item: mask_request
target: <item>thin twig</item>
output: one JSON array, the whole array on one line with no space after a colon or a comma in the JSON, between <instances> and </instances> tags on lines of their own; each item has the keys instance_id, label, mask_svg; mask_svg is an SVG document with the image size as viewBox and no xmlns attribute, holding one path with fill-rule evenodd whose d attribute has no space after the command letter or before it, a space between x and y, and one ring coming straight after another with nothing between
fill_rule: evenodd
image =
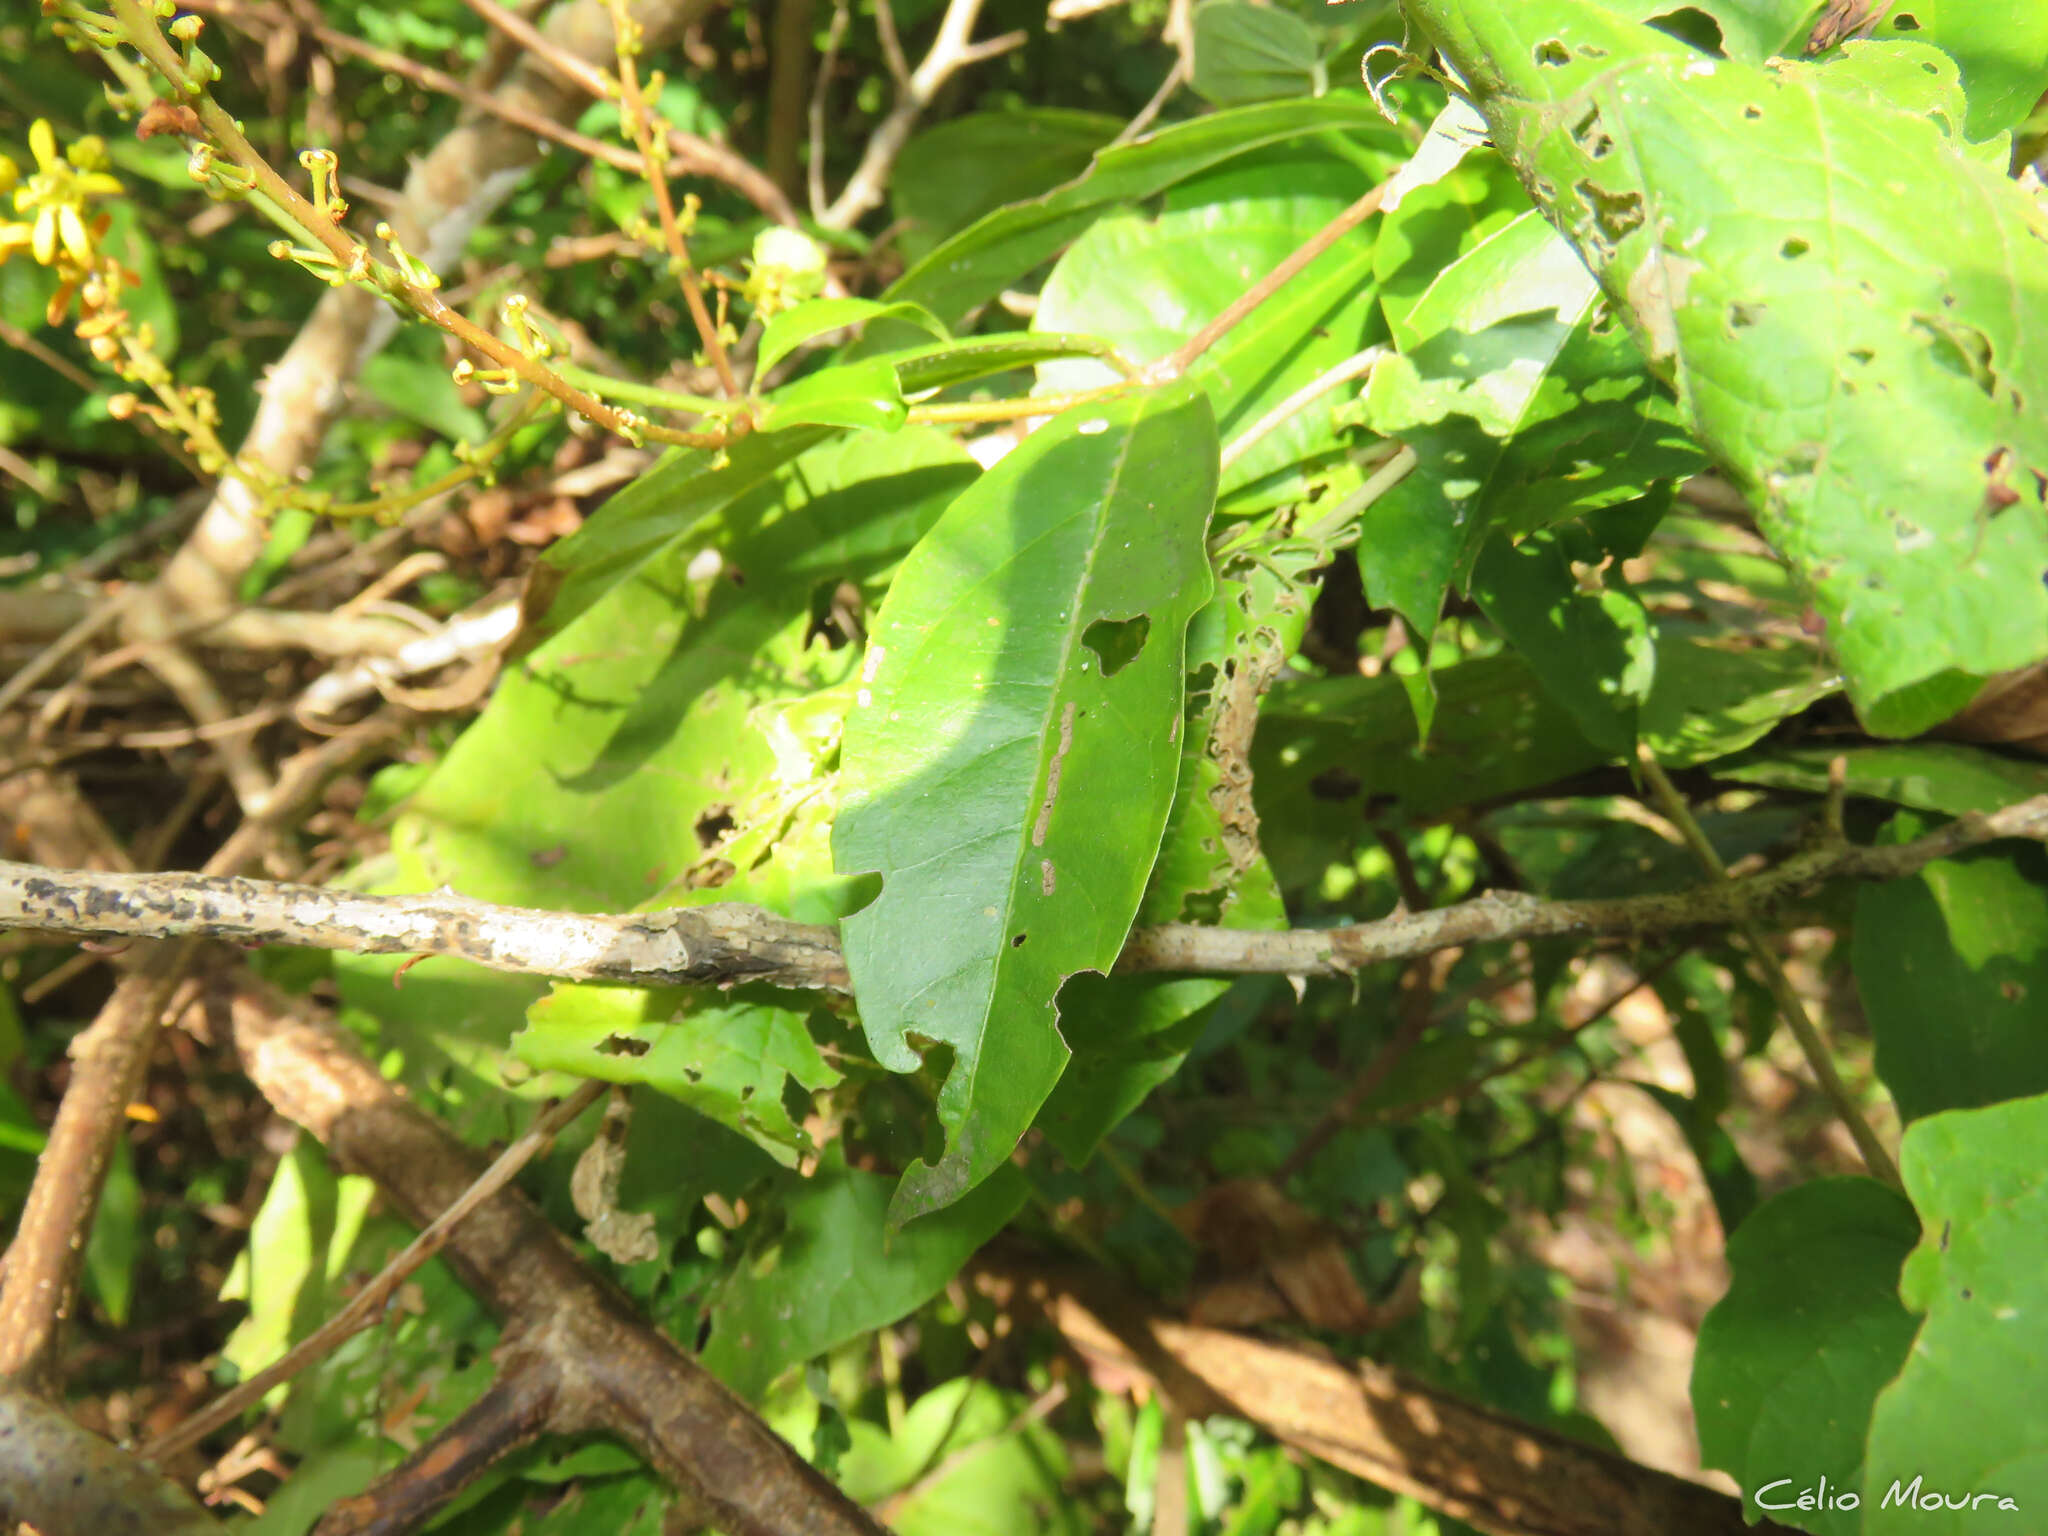
<instances>
[{"instance_id":1,"label":"thin twig","mask_svg":"<svg viewBox=\"0 0 2048 1536\"><path fill-rule=\"evenodd\" d=\"M1295 391L1242 431L1221 451L1219 468L1226 470L1271 432L1294 418L1320 398L1365 373L1385 354L1385 348L1375 345L1345 359Z\"/></svg>"},{"instance_id":2,"label":"thin twig","mask_svg":"<svg viewBox=\"0 0 2048 1536\"><path fill-rule=\"evenodd\" d=\"M722 903L615 915L564 913L500 906L455 895L376 896L320 887L181 874L119 875L0 862L0 929L35 928L101 938L166 937L194 933L243 942L297 944L356 953L441 955L511 972L656 984L771 980L780 985L845 991L847 973L832 929L789 921L744 903ZM1828 880L1881 881L1912 874L1929 862L2005 837L2048 842L2048 794L1989 813L1969 815L1908 844L1874 846L1822 844L1750 876L1716 879L1688 891L1616 898L1552 900L1500 891L1436 909L1334 928L1262 931L1166 923L1134 932L1116 966L1117 971L1349 978L1364 966L1477 943L1548 937L1630 937L1741 924L1785 908Z\"/></svg>"},{"instance_id":3,"label":"thin twig","mask_svg":"<svg viewBox=\"0 0 2048 1536\"><path fill-rule=\"evenodd\" d=\"M1132 141L1144 134L1187 79L1186 69L1183 61L1178 56L1153 96L1111 141L1109 147L1115 147Z\"/></svg>"},{"instance_id":4,"label":"thin twig","mask_svg":"<svg viewBox=\"0 0 2048 1536\"><path fill-rule=\"evenodd\" d=\"M949 0L935 40L924 58L900 88L896 104L870 136L859 165L839 195L818 221L825 229L848 230L884 199L887 180L901 151L940 88L959 70L1022 45L1027 35L1017 31L977 44L971 39L983 0Z\"/></svg>"},{"instance_id":5,"label":"thin twig","mask_svg":"<svg viewBox=\"0 0 2048 1536\"><path fill-rule=\"evenodd\" d=\"M1869 1124L1837 1072L1831 1054L1759 925L1744 907L1738 906L1734 924L1749 946L1763 978L1827 1099L1849 1132L1870 1174L1896 1187L1903 1186L1897 1166ZM1690 851L1712 880L1731 890L1739 890L1744 882L1734 881L1681 796L1647 746L1639 746L1638 762L1664 814L1679 828Z\"/></svg>"},{"instance_id":6,"label":"thin twig","mask_svg":"<svg viewBox=\"0 0 2048 1536\"><path fill-rule=\"evenodd\" d=\"M460 78L323 24L304 28L323 46L448 96L476 110L590 158L638 175L643 158L632 150L578 132L493 91L481 89ZM667 168L669 175L698 174L726 182L769 217L784 225L798 223L795 210L777 187L740 156L712 141L671 128L668 141L674 155ZM185 8L245 24L255 21L286 25L258 8L229 0L194 0Z\"/></svg>"},{"instance_id":7,"label":"thin twig","mask_svg":"<svg viewBox=\"0 0 2048 1536\"><path fill-rule=\"evenodd\" d=\"M1360 197L1231 304L1217 317L1167 358L1152 366L1152 376L1161 381L1178 378L1207 350L1342 237L1377 212L1391 182L1385 180Z\"/></svg>"},{"instance_id":8,"label":"thin twig","mask_svg":"<svg viewBox=\"0 0 2048 1536\"><path fill-rule=\"evenodd\" d=\"M454 1228L512 1181L525 1166L608 1089L607 1082L587 1080L562 1101L545 1109L463 1194L430 1223L364 1287L313 1332L270 1365L258 1371L144 1446L140 1458L159 1465L187 1450L258 1403L276 1386L289 1380L374 1321L388 1299L409 1276L440 1252Z\"/></svg>"},{"instance_id":9,"label":"thin twig","mask_svg":"<svg viewBox=\"0 0 2048 1536\"><path fill-rule=\"evenodd\" d=\"M600 100L611 99L611 81L601 69L558 46L525 18L492 0L464 0L471 10L567 83Z\"/></svg>"},{"instance_id":10,"label":"thin twig","mask_svg":"<svg viewBox=\"0 0 2048 1536\"><path fill-rule=\"evenodd\" d=\"M727 399L738 399L742 393L717 326L710 312L675 209L666 174L664 149L669 131L666 121L657 119L645 100L635 60L641 42L626 0L609 0L616 37L619 98L623 121L642 157L641 174L653 192L659 223L672 272L682 287L686 304L705 351Z\"/></svg>"},{"instance_id":11,"label":"thin twig","mask_svg":"<svg viewBox=\"0 0 2048 1536\"><path fill-rule=\"evenodd\" d=\"M837 0L809 101L809 127L810 149L806 171L807 200L813 220L822 223L828 210L824 176L826 152L826 115L832 80L836 69L839 51L851 22L850 0ZM887 14L886 0L881 0L879 14ZM888 35L893 38L893 20Z\"/></svg>"}]
</instances>

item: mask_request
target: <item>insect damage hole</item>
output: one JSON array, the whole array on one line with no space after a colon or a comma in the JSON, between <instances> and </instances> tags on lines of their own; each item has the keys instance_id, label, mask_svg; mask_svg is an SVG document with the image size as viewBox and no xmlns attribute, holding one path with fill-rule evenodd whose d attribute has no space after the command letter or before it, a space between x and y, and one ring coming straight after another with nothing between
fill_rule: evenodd
<instances>
[{"instance_id":1,"label":"insect damage hole","mask_svg":"<svg viewBox=\"0 0 2048 1536\"><path fill-rule=\"evenodd\" d=\"M1788 238L1781 244L1779 253L1782 258L1789 261L1803 257L1811 251L1811 243L1803 237L1794 236Z\"/></svg>"},{"instance_id":2,"label":"insect damage hole","mask_svg":"<svg viewBox=\"0 0 2048 1536\"><path fill-rule=\"evenodd\" d=\"M1082 635L1082 643L1100 660L1102 677L1112 677L1135 659L1142 651L1149 634L1149 616L1141 614L1133 618L1122 620L1099 620L1089 625Z\"/></svg>"},{"instance_id":3,"label":"insect damage hole","mask_svg":"<svg viewBox=\"0 0 2048 1536\"><path fill-rule=\"evenodd\" d=\"M1563 67L1571 62L1571 53L1562 40L1554 37L1540 42L1534 50L1534 62L1540 67Z\"/></svg>"}]
</instances>

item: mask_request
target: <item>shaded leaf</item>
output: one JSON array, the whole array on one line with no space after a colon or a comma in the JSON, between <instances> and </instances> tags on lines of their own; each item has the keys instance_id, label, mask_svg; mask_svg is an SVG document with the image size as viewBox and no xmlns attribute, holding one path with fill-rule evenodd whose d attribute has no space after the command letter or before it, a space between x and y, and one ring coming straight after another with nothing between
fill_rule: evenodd
<instances>
[{"instance_id":1,"label":"shaded leaf","mask_svg":"<svg viewBox=\"0 0 2048 1536\"><path fill-rule=\"evenodd\" d=\"M1676 624L1663 624L1656 630L1656 678L1638 716L1641 736L1665 767L1685 767L1713 761L1748 747L1782 721L1839 690L1839 679L1810 648L1724 644L1673 635Z\"/></svg>"},{"instance_id":2,"label":"shaded leaf","mask_svg":"<svg viewBox=\"0 0 2048 1536\"><path fill-rule=\"evenodd\" d=\"M1538 532L1515 544L1497 534L1479 552L1469 585L1487 617L1528 662L1547 690L1570 712L1583 737L1613 756L1630 756L1635 742L1637 709L1649 691L1656 666L1649 617L1642 604L1616 577L1596 590L1583 590L1572 570L1573 540Z\"/></svg>"},{"instance_id":3,"label":"shaded leaf","mask_svg":"<svg viewBox=\"0 0 2048 1536\"><path fill-rule=\"evenodd\" d=\"M1863 1528L1857 1510L1798 1510L1789 1506L1823 1474L1844 1490L1858 1487L1873 1402L1906 1360L1916 1323L1897 1297L1900 1268L1921 1230L1907 1199L1869 1178L1828 1178L1797 1186L1761 1205L1728 1240L1731 1286L1702 1323L1690 1390L1704 1463L1729 1472L1742 1486L1746 1508L1767 1500L1771 1517L1826 1536L1856 1536Z\"/></svg>"},{"instance_id":4,"label":"shaded leaf","mask_svg":"<svg viewBox=\"0 0 2048 1536\"><path fill-rule=\"evenodd\" d=\"M1951 816L1998 810L2018 800L2048 792L2048 765L2019 761L1975 746L1927 741L1900 744L1854 747L1838 752L1828 748L1770 748L1716 764L1715 774L1735 781L1820 794L1827 790L1831 762L1839 755L1846 761L1846 793Z\"/></svg>"},{"instance_id":5,"label":"shaded leaf","mask_svg":"<svg viewBox=\"0 0 2048 1536\"><path fill-rule=\"evenodd\" d=\"M1859 989L1875 1043L1877 1069L1907 1120L1947 1109L1974 1107L2048 1090L2048 886L2041 858L1989 849L1930 863L1914 876L1858 890L1852 955Z\"/></svg>"},{"instance_id":6,"label":"shaded leaf","mask_svg":"<svg viewBox=\"0 0 2048 1536\"><path fill-rule=\"evenodd\" d=\"M1287 10L1235 0L1209 0L1194 10L1192 88L1219 107L1283 97L1320 94L1326 84L1316 34L1308 24Z\"/></svg>"},{"instance_id":7,"label":"shaded leaf","mask_svg":"<svg viewBox=\"0 0 2048 1536\"><path fill-rule=\"evenodd\" d=\"M710 1306L711 1334L701 1357L704 1365L749 1400L757 1401L781 1372L854 1337L897 1321L937 1294L979 1247L1013 1216L1028 1192L1023 1176L1007 1166L946 1211L901 1230L889 1230L890 1181L881 1175L849 1169L832 1153L811 1178L793 1183L779 1208L779 1226L750 1246Z\"/></svg>"},{"instance_id":8,"label":"shaded leaf","mask_svg":"<svg viewBox=\"0 0 2048 1536\"><path fill-rule=\"evenodd\" d=\"M916 135L904 148L889 184L896 217L908 223L899 241L907 261L918 262L937 245L1003 204L1037 196L1086 172L1093 155L1122 131L1123 119L1107 114L1034 106L1027 109L973 113L937 124Z\"/></svg>"}]
</instances>

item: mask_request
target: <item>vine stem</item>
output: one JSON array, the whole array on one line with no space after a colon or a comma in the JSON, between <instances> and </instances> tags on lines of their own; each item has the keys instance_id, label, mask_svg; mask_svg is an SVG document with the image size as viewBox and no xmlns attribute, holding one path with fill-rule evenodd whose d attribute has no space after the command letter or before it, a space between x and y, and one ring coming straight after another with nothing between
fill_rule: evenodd
<instances>
[{"instance_id":1,"label":"vine stem","mask_svg":"<svg viewBox=\"0 0 2048 1536\"><path fill-rule=\"evenodd\" d=\"M1761 975L1823 1092L1848 1131L1871 1175L1895 1187L1904 1187L1897 1165L1876 1135L1837 1072L1831 1052L1808 1015L1803 1002L1754 918L1743 908L1734 924L1752 951ZM1661 812L1671 821L1702 868L1714 883L1736 884L1683 799L1646 744L1638 744L1638 763Z\"/></svg>"},{"instance_id":2,"label":"vine stem","mask_svg":"<svg viewBox=\"0 0 2048 1536\"><path fill-rule=\"evenodd\" d=\"M1223 336L1339 240L1378 211L1391 183L1391 178L1376 185L1345 209L1167 358L1154 366L1152 376L1160 381L1177 378Z\"/></svg>"}]
</instances>

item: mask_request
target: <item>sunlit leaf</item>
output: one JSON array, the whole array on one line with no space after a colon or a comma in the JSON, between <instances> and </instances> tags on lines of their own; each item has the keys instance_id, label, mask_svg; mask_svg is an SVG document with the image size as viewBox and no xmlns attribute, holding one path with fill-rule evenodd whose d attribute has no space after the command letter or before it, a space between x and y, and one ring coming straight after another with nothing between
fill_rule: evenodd
<instances>
[{"instance_id":1,"label":"sunlit leaf","mask_svg":"<svg viewBox=\"0 0 2048 1536\"><path fill-rule=\"evenodd\" d=\"M842 749L844 794L832 845L841 872L881 874L882 896L842 924L845 950L870 1047L892 1071L916 1071L933 1043L950 1048L951 1064L937 1104L947 1149L937 1165L919 1163L906 1174L891 1211L901 1221L946 1206L1002 1165L1058 1078L1068 1054L1056 1025L1054 995L1075 971L1109 969L1130 929L1164 828L1177 775L1186 627L1213 587L1202 539L1215 491L1215 431L1206 399L1180 388L1068 412L1030 437L951 507L899 572L878 618Z\"/></svg>"}]
</instances>

